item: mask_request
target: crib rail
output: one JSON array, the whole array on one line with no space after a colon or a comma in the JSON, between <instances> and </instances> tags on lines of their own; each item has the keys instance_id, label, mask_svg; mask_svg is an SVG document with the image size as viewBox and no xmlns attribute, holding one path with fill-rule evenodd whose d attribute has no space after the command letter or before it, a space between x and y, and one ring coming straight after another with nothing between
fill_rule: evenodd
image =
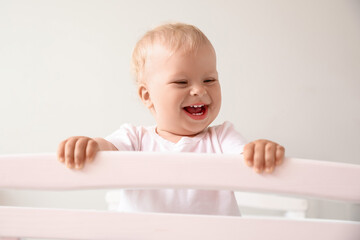
<instances>
[{"instance_id":1,"label":"crib rail","mask_svg":"<svg viewBox=\"0 0 360 240\"><path fill-rule=\"evenodd\" d=\"M244 164L242 159L236 155L147 153L123 152L99 152L93 163L88 165L82 171L69 170L56 161L56 154L14 155L0 156L0 188L24 189L61 190L96 188L184 188L207 189L225 189L295 194L360 203L360 166L356 165L290 158L286 159L283 165L275 170L273 174L256 174ZM329 220L299 220L272 218L261 218L145 213L126 213L79 210L49 209L14 207L0 207L0 237L22 237L70 239L174 239L207 239L211 240L226 239L297 239L360 239L360 222Z\"/></svg>"},{"instance_id":2,"label":"crib rail","mask_svg":"<svg viewBox=\"0 0 360 240\"><path fill-rule=\"evenodd\" d=\"M10 155L0 156L0 188L6 188L64 190L94 188L167 188L220 189L283 193L295 194L360 203L360 165L291 158L285 159L284 163L271 174L256 174L248 167L238 155L202 154L185 153L179 154L167 153L119 152L99 152L93 163L87 165L82 171L69 170L56 160L56 154Z\"/></svg>"},{"instance_id":3,"label":"crib rail","mask_svg":"<svg viewBox=\"0 0 360 240\"><path fill-rule=\"evenodd\" d=\"M127 240L131 239L152 240L171 240L200 239L215 240L224 239L228 240L251 239L301 240L316 239L337 240L341 239L352 240L358 240L360 235L360 224L346 221L322 220L292 220L277 218L262 218L214 216L146 213L124 213L93 211L48 209L14 208L0 208L0 236L14 237L19 236L43 238L50 237L60 239L84 239L93 240L106 239Z\"/></svg>"}]
</instances>

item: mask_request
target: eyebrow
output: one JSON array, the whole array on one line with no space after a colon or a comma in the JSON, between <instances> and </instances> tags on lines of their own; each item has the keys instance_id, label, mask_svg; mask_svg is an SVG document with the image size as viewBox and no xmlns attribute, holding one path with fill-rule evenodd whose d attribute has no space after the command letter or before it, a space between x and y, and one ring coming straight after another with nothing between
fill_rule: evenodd
<instances>
[{"instance_id":1,"label":"eyebrow","mask_svg":"<svg viewBox=\"0 0 360 240\"><path fill-rule=\"evenodd\" d=\"M184 72L175 72L175 73L170 75L170 78L182 78L187 76L188 75ZM212 72L207 72L203 75L208 76L210 75L211 76L215 75L218 76L218 72L216 71L210 71Z\"/></svg>"}]
</instances>

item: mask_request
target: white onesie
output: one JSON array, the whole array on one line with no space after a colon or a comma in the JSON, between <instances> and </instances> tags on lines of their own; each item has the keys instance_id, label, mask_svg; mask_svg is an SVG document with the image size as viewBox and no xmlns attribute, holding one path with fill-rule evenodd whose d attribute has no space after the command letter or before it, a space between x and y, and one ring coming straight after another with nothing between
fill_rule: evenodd
<instances>
[{"instance_id":1,"label":"white onesie","mask_svg":"<svg viewBox=\"0 0 360 240\"><path fill-rule=\"evenodd\" d=\"M183 137L179 142L175 143L169 141L156 134L156 126L148 127L138 127L128 124L124 124L116 131L105 139L110 142L120 151L137 151L160 152L184 152L207 153L242 153L246 141L234 128L230 122L224 122L223 124L207 128L202 132L194 137ZM240 214L233 191L180 189L140 190L125 189L120 191L120 202L118 207L118 211L129 212L155 212L178 213L201 214L223 215L236 216Z\"/></svg>"}]
</instances>

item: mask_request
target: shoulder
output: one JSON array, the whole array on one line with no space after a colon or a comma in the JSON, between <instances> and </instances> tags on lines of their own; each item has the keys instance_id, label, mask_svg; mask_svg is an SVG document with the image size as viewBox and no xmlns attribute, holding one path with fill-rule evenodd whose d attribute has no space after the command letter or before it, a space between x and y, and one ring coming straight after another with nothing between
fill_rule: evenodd
<instances>
[{"instance_id":1,"label":"shoulder","mask_svg":"<svg viewBox=\"0 0 360 240\"><path fill-rule=\"evenodd\" d=\"M209 127L209 131L214 132L218 135L221 135L233 132L236 132L234 125L231 122L227 121L226 121L221 124Z\"/></svg>"},{"instance_id":2,"label":"shoulder","mask_svg":"<svg viewBox=\"0 0 360 240\"><path fill-rule=\"evenodd\" d=\"M132 135L141 135L150 132L152 127L139 126L135 126L135 125L128 123L124 123L126 124L123 124L112 134L117 135L121 134Z\"/></svg>"},{"instance_id":3,"label":"shoulder","mask_svg":"<svg viewBox=\"0 0 360 240\"><path fill-rule=\"evenodd\" d=\"M114 144L118 149L119 150L134 151L138 151L140 148L142 139L151 132L152 127L136 126L132 124L126 123L122 125L117 130L105 138L108 141Z\"/></svg>"},{"instance_id":4,"label":"shoulder","mask_svg":"<svg viewBox=\"0 0 360 240\"><path fill-rule=\"evenodd\" d=\"M244 145L247 143L246 139L237 131L232 123L228 121L225 121L225 122L219 125L213 126L209 128L209 134L213 137L211 138L216 138L220 145L221 145L222 151L224 153L241 153Z\"/></svg>"}]
</instances>

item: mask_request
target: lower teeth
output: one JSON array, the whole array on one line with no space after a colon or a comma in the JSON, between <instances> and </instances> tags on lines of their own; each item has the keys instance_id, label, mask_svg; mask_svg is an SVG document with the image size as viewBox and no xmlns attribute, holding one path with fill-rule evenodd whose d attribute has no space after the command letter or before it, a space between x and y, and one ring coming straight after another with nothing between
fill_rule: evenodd
<instances>
[{"instance_id":1,"label":"lower teeth","mask_svg":"<svg viewBox=\"0 0 360 240\"><path fill-rule=\"evenodd\" d=\"M201 113L193 113L193 115L200 116L198 115L203 115L202 111Z\"/></svg>"}]
</instances>

